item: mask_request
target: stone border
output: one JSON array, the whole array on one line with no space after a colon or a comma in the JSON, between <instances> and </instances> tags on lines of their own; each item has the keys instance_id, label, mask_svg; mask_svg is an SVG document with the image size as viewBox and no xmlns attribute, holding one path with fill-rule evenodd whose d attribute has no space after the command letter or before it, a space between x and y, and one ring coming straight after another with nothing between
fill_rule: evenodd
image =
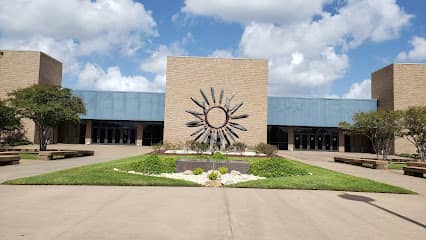
<instances>
[{"instance_id":1,"label":"stone border","mask_svg":"<svg viewBox=\"0 0 426 240\"><path fill-rule=\"evenodd\" d=\"M188 159L181 159L176 161L176 172L183 172L187 170L193 170L196 168L201 168L205 171L218 169L220 167L227 167L230 171L235 170L240 172L241 173L245 174L248 172L250 165L251 164L245 161L227 160L222 160L218 161L218 160Z\"/></svg>"}]
</instances>

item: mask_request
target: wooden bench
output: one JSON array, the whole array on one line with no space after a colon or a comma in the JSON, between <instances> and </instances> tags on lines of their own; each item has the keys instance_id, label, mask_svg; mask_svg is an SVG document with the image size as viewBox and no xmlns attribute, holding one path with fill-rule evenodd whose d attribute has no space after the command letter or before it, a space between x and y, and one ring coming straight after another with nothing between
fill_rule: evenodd
<instances>
[{"instance_id":1,"label":"wooden bench","mask_svg":"<svg viewBox=\"0 0 426 240\"><path fill-rule=\"evenodd\" d=\"M13 155L18 155L21 153L18 151L6 151L4 152L0 152L0 156Z\"/></svg>"},{"instance_id":2,"label":"wooden bench","mask_svg":"<svg viewBox=\"0 0 426 240\"><path fill-rule=\"evenodd\" d=\"M69 158L79 157L88 156L92 156L94 155L94 151L82 150L61 150L57 151L40 151L39 154L39 160L51 160Z\"/></svg>"},{"instance_id":3,"label":"wooden bench","mask_svg":"<svg viewBox=\"0 0 426 240\"><path fill-rule=\"evenodd\" d=\"M334 161L337 162L345 163L355 165L367 167L370 167L376 169L387 169L388 165L388 163L387 161L368 159L357 158L345 157L334 157Z\"/></svg>"},{"instance_id":4,"label":"wooden bench","mask_svg":"<svg viewBox=\"0 0 426 240\"><path fill-rule=\"evenodd\" d=\"M10 165L19 164L20 160L20 156L18 155L0 155L0 165Z\"/></svg>"},{"instance_id":5,"label":"wooden bench","mask_svg":"<svg viewBox=\"0 0 426 240\"><path fill-rule=\"evenodd\" d=\"M420 162L407 162L407 166L404 166L403 169L405 175L420 177L423 177L426 172L426 163Z\"/></svg>"}]
</instances>

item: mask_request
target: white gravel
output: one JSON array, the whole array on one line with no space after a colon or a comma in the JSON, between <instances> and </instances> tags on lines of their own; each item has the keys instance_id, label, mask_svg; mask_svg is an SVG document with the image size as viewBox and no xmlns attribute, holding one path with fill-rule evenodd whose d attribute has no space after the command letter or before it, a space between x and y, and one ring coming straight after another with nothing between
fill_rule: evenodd
<instances>
[{"instance_id":1,"label":"white gravel","mask_svg":"<svg viewBox=\"0 0 426 240\"><path fill-rule=\"evenodd\" d=\"M189 175L182 172L178 173L173 173L151 174L145 174L140 172L130 171L126 171L115 168L114 167L114 171L122 172L132 174L152 176L163 177L182 180L191 181L200 184L205 185L209 181L207 171L199 175ZM265 179L265 177L261 177L250 174L232 174L228 173L226 174L220 175L219 181L224 185L228 185L237 183L262 179Z\"/></svg>"}]
</instances>

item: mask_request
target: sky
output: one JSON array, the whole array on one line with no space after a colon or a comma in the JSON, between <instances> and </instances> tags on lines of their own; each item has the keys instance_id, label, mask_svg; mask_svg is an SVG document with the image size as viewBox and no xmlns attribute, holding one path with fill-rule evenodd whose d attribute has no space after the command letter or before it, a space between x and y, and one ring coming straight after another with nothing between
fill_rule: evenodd
<instances>
[{"instance_id":1,"label":"sky","mask_svg":"<svg viewBox=\"0 0 426 240\"><path fill-rule=\"evenodd\" d=\"M197 0L48 0L0 0L0 49L42 51L63 62L63 86L74 89L163 92L166 84L166 57L171 55L186 56L250 58L268 59L269 69L269 96L323 97L336 98L370 98L370 76L372 72L392 63L426 63L426 0L334 0L217 0L213 1Z\"/></svg>"}]
</instances>

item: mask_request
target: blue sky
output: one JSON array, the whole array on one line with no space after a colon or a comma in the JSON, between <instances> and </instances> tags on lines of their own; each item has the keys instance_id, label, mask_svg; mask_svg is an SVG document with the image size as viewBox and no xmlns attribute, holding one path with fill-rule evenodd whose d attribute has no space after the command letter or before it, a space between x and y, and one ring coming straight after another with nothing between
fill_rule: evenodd
<instances>
[{"instance_id":1,"label":"blue sky","mask_svg":"<svg viewBox=\"0 0 426 240\"><path fill-rule=\"evenodd\" d=\"M63 86L76 89L121 90L128 91L164 91L166 75L165 61L166 55L181 55L223 57L262 58L269 60L270 95L364 98L370 97L370 85L369 80L371 72L394 62L426 62L426 1L420 0L403 1L383 0L332 1L328 0L295 1L275 0L219 0L213 1L191 0L180 1L160 0L137 1L133 0L70 0L56 1L42 0L29 2L0 0L0 49L41 50L62 61L64 65Z\"/></svg>"}]
</instances>

